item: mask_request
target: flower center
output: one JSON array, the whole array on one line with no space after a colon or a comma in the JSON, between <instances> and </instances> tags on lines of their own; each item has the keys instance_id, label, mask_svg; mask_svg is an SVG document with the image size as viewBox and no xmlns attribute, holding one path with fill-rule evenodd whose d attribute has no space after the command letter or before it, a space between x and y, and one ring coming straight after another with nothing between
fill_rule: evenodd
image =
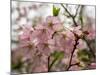
<instances>
[{"instance_id":1,"label":"flower center","mask_svg":"<svg viewBox=\"0 0 100 75\"><path fill-rule=\"evenodd\" d=\"M41 30L44 32L42 33L46 32L46 29Z\"/></svg>"},{"instance_id":2,"label":"flower center","mask_svg":"<svg viewBox=\"0 0 100 75\"><path fill-rule=\"evenodd\" d=\"M63 34L63 38L66 39L67 35L65 34Z\"/></svg>"},{"instance_id":3,"label":"flower center","mask_svg":"<svg viewBox=\"0 0 100 75\"><path fill-rule=\"evenodd\" d=\"M53 27L53 24L51 22L47 25L51 28Z\"/></svg>"},{"instance_id":4,"label":"flower center","mask_svg":"<svg viewBox=\"0 0 100 75\"><path fill-rule=\"evenodd\" d=\"M50 45L48 43L44 43L44 46L47 47Z\"/></svg>"}]
</instances>

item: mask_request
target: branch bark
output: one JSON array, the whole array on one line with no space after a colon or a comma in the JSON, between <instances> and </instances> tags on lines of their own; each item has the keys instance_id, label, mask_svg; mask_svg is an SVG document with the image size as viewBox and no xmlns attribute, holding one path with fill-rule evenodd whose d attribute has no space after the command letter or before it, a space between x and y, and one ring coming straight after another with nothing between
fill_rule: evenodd
<instances>
[{"instance_id":1,"label":"branch bark","mask_svg":"<svg viewBox=\"0 0 100 75\"><path fill-rule=\"evenodd\" d=\"M77 34L74 33L75 38L76 36L75 43L74 48L73 48L69 62L68 66L66 66L66 67L67 72L72 65L71 63L72 61L73 55L75 51L78 44L78 40L80 39Z\"/></svg>"},{"instance_id":2,"label":"branch bark","mask_svg":"<svg viewBox=\"0 0 100 75\"><path fill-rule=\"evenodd\" d=\"M69 69L72 65L71 63L72 62L72 58L74 53L76 49L76 46L78 45L78 40L81 39L81 37L78 37L78 35L73 32L74 36L77 38L75 39L75 44L70 57L71 55L68 66L66 66L66 69L68 71ZM61 5L64 9L72 19L74 24L76 28L78 25L77 25L77 22L75 21L75 19L78 13L78 10L80 6L78 6L78 8L76 9L76 14L74 16L68 11L68 9L62 4ZM93 56L95 58L96 57L90 45L86 38L85 38L85 35L83 35L83 38L82 38L87 43L87 45L91 53L92 53ZM80 15L82 15L83 8L84 6L81 6ZM83 32L82 28L81 30ZM83 24L83 22L81 22ZM84 34L84 33L83 33Z\"/></svg>"},{"instance_id":3,"label":"branch bark","mask_svg":"<svg viewBox=\"0 0 100 75\"><path fill-rule=\"evenodd\" d=\"M78 9L77 7L76 12L74 16L73 16L63 4L61 4L61 5L68 14L72 19L75 26L78 26L75 20L76 17L78 13L78 10L80 6L78 6Z\"/></svg>"}]
</instances>

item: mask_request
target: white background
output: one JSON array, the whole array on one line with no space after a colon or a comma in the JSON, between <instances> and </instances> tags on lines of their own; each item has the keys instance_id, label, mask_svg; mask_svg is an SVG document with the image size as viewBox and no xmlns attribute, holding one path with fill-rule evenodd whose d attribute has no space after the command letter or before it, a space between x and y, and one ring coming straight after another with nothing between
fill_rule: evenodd
<instances>
[{"instance_id":1,"label":"white background","mask_svg":"<svg viewBox=\"0 0 100 75\"><path fill-rule=\"evenodd\" d=\"M10 22L10 0L1 0L0 3L0 75L10 75L10 25L11 27ZM99 73L100 65L100 57L99 59L100 55L100 17L99 19L100 15L100 6L99 2L100 4L99 0L98 1L96 0L97 1L93 0L49 0L49 2L56 2L60 3L60 2L64 3L79 4L94 5L96 5L96 46L97 60L96 59L97 63L96 70L81 71L77 71L71 72L73 71L69 72L62 72L48 73L34 74L35 75L56 75L54 74L63 75L99 75L100 71ZM33 1L38 1L42 2L43 1L48 1L46 0L35 0Z\"/></svg>"}]
</instances>

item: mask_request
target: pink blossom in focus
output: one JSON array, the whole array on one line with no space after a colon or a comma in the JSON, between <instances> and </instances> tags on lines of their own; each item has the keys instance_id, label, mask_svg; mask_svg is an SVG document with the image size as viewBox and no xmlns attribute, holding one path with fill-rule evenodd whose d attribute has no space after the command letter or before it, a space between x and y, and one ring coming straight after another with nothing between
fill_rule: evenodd
<instances>
[{"instance_id":1,"label":"pink blossom in focus","mask_svg":"<svg viewBox=\"0 0 100 75\"><path fill-rule=\"evenodd\" d=\"M69 32L65 31L62 31L64 32L59 32L56 34L55 35L53 39L55 40L55 44L56 50L66 51L64 52L69 54L71 51L72 51L74 43L75 43L74 35L70 32L68 31ZM70 37L71 35L71 39ZM69 34L70 34L70 35L69 36Z\"/></svg>"},{"instance_id":2,"label":"pink blossom in focus","mask_svg":"<svg viewBox=\"0 0 100 75\"><path fill-rule=\"evenodd\" d=\"M22 25L22 30L19 35L19 40L20 46L24 47L25 46L31 45L37 42L32 43L31 37L34 30L32 27L33 26L29 26L25 25L23 27Z\"/></svg>"},{"instance_id":3,"label":"pink blossom in focus","mask_svg":"<svg viewBox=\"0 0 100 75\"><path fill-rule=\"evenodd\" d=\"M32 39L37 38L37 40L41 43L45 42L50 39L51 39L53 32L48 31L45 26L40 25L42 26L40 26L37 25L36 27L34 32L33 33L32 38L34 38ZM38 29L37 26L39 27Z\"/></svg>"},{"instance_id":4,"label":"pink blossom in focus","mask_svg":"<svg viewBox=\"0 0 100 75\"><path fill-rule=\"evenodd\" d=\"M55 45L54 40L50 40L52 39L48 40L47 42L43 43L39 43L37 46L38 50L44 54L49 56L50 54L51 53L55 51L56 50L55 47L54 43Z\"/></svg>"},{"instance_id":5,"label":"pink blossom in focus","mask_svg":"<svg viewBox=\"0 0 100 75\"><path fill-rule=\"evenodd\" d=\"M63 25L58 17L53 16L49 16L46 18L46 22L48 25L48 29L51 29L53 31L59 31L63 29Z\"/></svg>"}]
</instances>

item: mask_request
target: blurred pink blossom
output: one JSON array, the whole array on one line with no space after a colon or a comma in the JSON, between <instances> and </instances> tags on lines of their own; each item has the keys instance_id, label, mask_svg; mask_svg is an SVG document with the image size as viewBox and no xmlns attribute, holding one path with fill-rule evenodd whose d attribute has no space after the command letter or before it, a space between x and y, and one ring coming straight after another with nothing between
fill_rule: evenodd
<instances>
[{"instance_id":1,"label":"blurred pink blossom","mask_svg":"<svg viewBox=\"0 0 100 75\"><path fill-rule=\"evenodd\" d=\"M62 31L64 32L59 32L56 34L55 35L53 39L55 40L55 44L56 50L66 51L64 52L68 54L72 51L73 47L73 46L75 42L75 41L73 33L72 33L68 31ZM70 34L70 35L69 36L69 34ZM70 39L70 37L71 37L71 38Z\"/></svg>"},{"instance_id":2,"label":"blurred pink blossom","mask_svg":"<svg viewBox=\"0 0 100 75\"><path fill-rule=\"evenodd\" d=\"M72 27L74 33L75 33L79 36L83 35L82 34L81 26L80 25L76 27Z\"/></svg>"},{"instance_id":3,"label":"blurred pink blossom","mask_svg":"<svg viewBox=\"0 0 100 75\"><path fill-rule=\"evenodd\" d=\"M89 29L88 32L89 34L87 36L88 39L91 40L95 39L96 35L96 30L94 29Z\"/></svg>"},{"instance_id":4,"label":"blurred pink blossom","mask_svg":"<svg viewBox=\"0 0 100 75\"><path fill-rule=\"evenodd\" d=\"M91 63L88 67L88 68L93 69L97 68L96 67L96 63Z\"/></svg>"}]
</instances>

